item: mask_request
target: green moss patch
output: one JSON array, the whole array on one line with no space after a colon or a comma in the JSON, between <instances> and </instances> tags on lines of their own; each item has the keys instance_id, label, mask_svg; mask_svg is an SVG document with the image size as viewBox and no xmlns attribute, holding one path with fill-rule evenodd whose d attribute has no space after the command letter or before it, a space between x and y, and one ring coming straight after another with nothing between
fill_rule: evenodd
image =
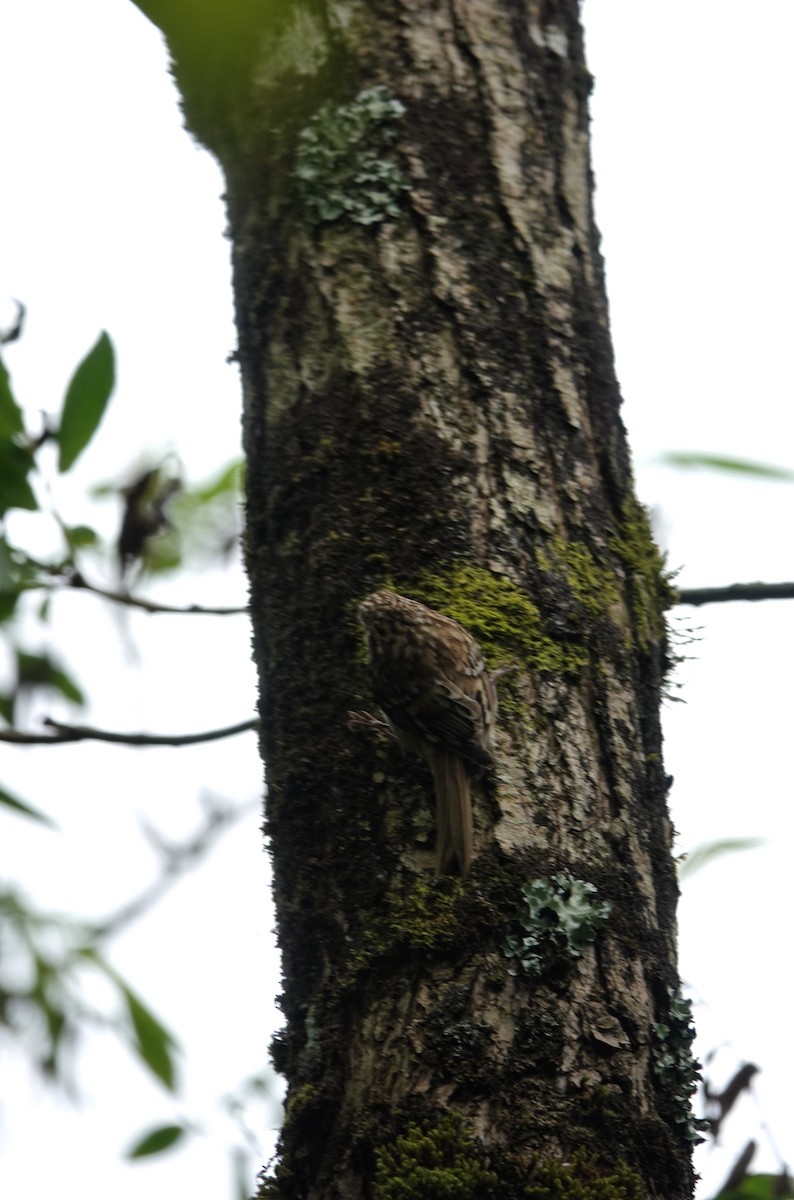
<instances>
[{"instance_id":1,"label":"green moss patch","mask_svg":"<svg viewBox=\"0 0 794 1200\"><path fill-rule=\"evenodd\" d=\"M567 542L556 536L551 541L547 549L538 552L538 564L545 571L555 571L562 574L576 599L593 615L602 616L607 614L611 606L620 601L620 591L614 573L608 568L598 564L592 553L584 543L576 541Z\"/></svg>"},{"instance_id":2,"label":"green moss patch","mask_svg":"<svg viewBox=\"0 0 794 1200\"><path fill-rule=\"evenodd\" d=\"M510 581L495 576L485 569L466 563L451 565L446 574L424 574L418 581L418 598L456 620L476 638L492 666L518 659L530 669L557 675L578 673L588 660L585 650L580 645L557 642L545 631L539 609Z\"/></svg>"},{"instance_id":3,"label":"green moss patch","mask_svg":"<svg viewBox=\"0 0 794 1200\"><path fill-rule=\"evenodd\" d=\"M536 1156L532 1169L532 1181L524 1193L525 1200L645 1200L647 1194L643 1186L640 1176L625 1163L606 1166L583 1151L579 1151L566 1162L544 1156Z\"/></svg>"},{"instance_id":4,"label":"green moss patch","mask_svg":"<svg viewBox=\"0 0 794 1200\"><path fill-rule=\"evenodd\" d=\"M632 498L624 504L620 532L610 539L610 547L623 561L628 573L636 638L641 649L648 650L652 644L664 641L666 633L664 613L675 601L676 594L667 571L664 556L654 542L647 513L644 507Z\"/></svg>"},{"instance_id":5,"label":"green moss patch","mask_svg":"<svg viewBox=\"0 0 794 1200\"><path fill-rule=\"evenodd\" d=\"M361 970L370 968L375 961L396 954L404 958L408 953L422 954L451 945L464 934L457 903L464 895L463 883L458 879L449 878L442 881L419 879L405 896L392 897L385 912L373 913L363 927L363 933L350 959L351 981Z\"/></svg>"},{"instance_id":6,"label":"green moss patch","mask_svg":"<svg viewBox=\"0 0 794 1200\"><path fill-rule=\"evenodd\" d=\"M498 1182L497 1176L485 1168L482 1162L482 1151L457 1117L449 1114L436 1125L410 1124L404 1134L375 1149L376 1167L373 1191L374 1200L478 1200L490 1196Z\"/></svg>"}]
</instances>

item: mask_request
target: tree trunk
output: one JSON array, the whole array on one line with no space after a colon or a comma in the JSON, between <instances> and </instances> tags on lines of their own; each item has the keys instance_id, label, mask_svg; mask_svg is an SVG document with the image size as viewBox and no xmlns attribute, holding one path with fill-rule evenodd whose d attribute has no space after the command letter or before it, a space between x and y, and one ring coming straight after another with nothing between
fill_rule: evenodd
<instances>
[{"instance_id":1,"label":"tree trunk","mask_svg":"<svg viewBox=\"0 0 794 1200\"><path fill-rule=\"evenodd\" d=\"M247 555L267 779L267 825L274 861L286 1028L275 1040L274 1059L290 1084L279 1162L260 1194L281 1197L687 1197L692 1190L689 1013L677 995L674 876L659 723L668 587L633 487L611 351L603 273L593 218L587 106L590 83L575 0L353 0L223 3L150 0L140 5L167 33L189 125L220 159L227 176L247 460ZM474 789L474 861L468 879L434 876L432 778L422 762L348 722L348 710L371 706L355 609L362 597L385 585L458 619L479 642L492 668L502 665L495 771Z\"/></svg>"}]
</instances>

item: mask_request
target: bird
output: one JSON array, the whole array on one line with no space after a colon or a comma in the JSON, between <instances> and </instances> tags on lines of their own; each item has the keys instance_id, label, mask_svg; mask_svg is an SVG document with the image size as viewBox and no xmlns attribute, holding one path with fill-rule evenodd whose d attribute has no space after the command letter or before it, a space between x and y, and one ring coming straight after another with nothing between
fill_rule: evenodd
<instances>
[{"instance_id":1,"label":"bird","mask_svg":"<svg viewBox=\"0 0 794 1200\"><path fill-rule=\"evenodd\" d=\"M480 778L491 764L497 704L496 690L479 645L460 623L416 601L386 589L371 593L359 604L358 613L365 635L372 693L399 745L425 759L433 775L436 798L436 862L438 874L458 873L465 878L469 873L473 854L472 778Z\"/></svg>"}]
</instances>

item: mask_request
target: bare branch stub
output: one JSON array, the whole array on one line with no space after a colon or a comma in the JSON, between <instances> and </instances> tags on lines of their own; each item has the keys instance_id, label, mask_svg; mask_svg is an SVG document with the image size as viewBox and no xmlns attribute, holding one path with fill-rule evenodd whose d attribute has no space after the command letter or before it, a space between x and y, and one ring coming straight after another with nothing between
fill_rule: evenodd
<instances>
[{"instance_id":1,"label":"bare branch stub","mask_svg":"<svg viewBox=\"0 0 794 1200\"><path fill-rule=\"evenodd\" d=\"M678 605L700 606L705 604L738 601L759 601L775 599L794 599L794 582L786 582L766 583L759 581L751 583L738 583L717 587L687 588L678 590Z\"/></svg>"}]
</instances>

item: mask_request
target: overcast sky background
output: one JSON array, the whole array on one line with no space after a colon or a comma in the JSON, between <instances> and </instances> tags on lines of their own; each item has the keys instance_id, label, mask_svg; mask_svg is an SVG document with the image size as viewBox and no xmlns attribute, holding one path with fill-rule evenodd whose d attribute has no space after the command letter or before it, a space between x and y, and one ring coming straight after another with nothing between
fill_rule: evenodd
<instances>
[{"instance_id":1,"label":"overcast sky background","mask_svg":"<svg viewBox=\"0 0 794 1200\"><path fill-rule=\"evenodd\" d=\"M597 81L592 103L594 160L615 346L639 485L682 586L792 577L792 485L669 470L655 461L666 450L702 450L794 467L791 357L794 259L792 146L794 7L785 0L758 0L751 12L736 0L590 0L585 7L589 63ZM159 35L127 0L28 0L5 5L0 58L3 170L0 234L0 324L11 318L15 296L29 307L24 338L5 350L17 396L31 411L57 410L70 372L104 327L118 347L118 388L98 437L54 498L67 521L87 520L85 490L98 479L124 479L143 454L177 453L193 483L239 454L239 382L226 358L235 346L220 172L184 132ZM100 917L136 893L155 872L155 859L138 832L142 816L171 838L187 837L199 819L200 791L250 805L250 817L224 838L212 860L114 945L113 961L185 1043L186 1100L174 1105L106 1034L89 1039L75 1064L81 1104L64 1102L31 1076L21 1055L0 1042L0 1190L18 1200L44 1200L53 1189L85 1198L230 1194L229 1144L241 1138L215 1101L263 1066L271 1029L278 1023L268 864L257 827L261 772L252 735L188 751L137 751L105 746L0 750L0 781L58 819L58 834L0 813L1 868L40 907ZM670 801L682 851L723 836L761 836L764 848L720 861L685 883L680 911L681 970L696 1003L700 1054L722 1045L720 1071L751 1059L763 1068L753 1092L726 1126L721 1150L700 1153L704 1197L714 1193L746 1136L759 1136L758 1169L778 1166L762 1120L784 1155L792 1155L789 1088L794 1066L790 1033L792 602L677 610L675 628L698 636L677 676L682 701L666 705L666 767L676 778ZM246 618L179 618L107 611L89 594L58 597L50 636L92 698L85 720L109 728L176 732L231 723L251 716L256 695ZM208 1133L177 1154L128 1167L120 1156L136 1132L179 1114L199 1119ZM210 571L156 593L176 602L243 603L246 589L240 572ZM275 1113L262 1105L249 1114L264 1159L272 1152ZM34 551L47 545L41 522L21 517L13 532ZM111 534L119 513L109 504L90 509L90 520Z\"/></svg>"}]
</instances>

